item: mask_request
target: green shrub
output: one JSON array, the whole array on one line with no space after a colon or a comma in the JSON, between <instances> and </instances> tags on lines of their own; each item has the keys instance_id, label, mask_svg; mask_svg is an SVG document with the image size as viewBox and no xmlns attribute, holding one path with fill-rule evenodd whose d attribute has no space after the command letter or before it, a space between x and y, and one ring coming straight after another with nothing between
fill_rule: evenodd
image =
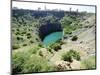
<instances>
[{"instance_id":1,"label":"green shrub","mask_svg":"<svg viewBox=\"0 0 100 75\"><path fill-rule=\"evenodd\" d=\"M34 41L32 40L30 40L30 43L34 43Z\"/></svg>"},{"instance_id":2,"label":"green shrub","mask_svg":"<svg viewBox=\"0 0 100 75\"><path fill-rule=\"evenodd\" d=\"M76 41L78 38L76 35L72 37L72 41Z\"/></svg>"},{"instance_id":3,"label":"green shrub","mask_svg":"<svg viewBox=\"0 0 100 75\"><path fill-rule=\"evenodd\" d=\"M41 72L54 71L55 69L51 63L50 63L45 59L40 56L39 56L35 54L31 54L28 52L16 52L12 54L12 66L13 72L14 74L19 73L23 73L36 72Z\"/></svg>"},{"instance_id":4,"label":"green shrub","mask_svg":"<svg viewBox=\"0 0 100 75\"><path fill-rule=\"evenodd\" d=\"M16 49L20 48L20 45L18 44L14 44L13 46L12 44L12 49Z\"/></svg>"},{"instance_id":5,"label":"green shrub","mask_svg":"<svg viewBox=\"0 0 100 75\"><path fill-rule=\"evenodd\" d=\"M33 36L29 35L31 36L27 36L27 39L29 39Z\"/></svg>"},{"instance_id":6,"label":"green shrub","mask_svg":"<svg viewBox=\"0 0 100 75\"><path fill-rule=\"evenodd\" d=\"M36 52L41 48L39 46L35 46L35 47L29 50L29 53L34 54L38 53Z\"/></svg>"},{"instance_id":7,"label":"green shrub","mask_svg":"<svg viewBox=\"0 0 100 75\"><path fill-rule=\"evenodd\" d=\"M71 50L67 52L62 55L62 60L72 62L73 61L72 58L73 58L79 61L80 59L80 54L74 50Z\"/></svg>"},{"instance_id":8,"label":"green shrub","mask_svg":"<svg viewBox=\"0 0 100 75\"><path fill-rule=\"evenodd\" d=\"M24 45L23 43L23 46L27 46L26 42Z\"/></svg>"},{"instance_id":9,"label":"green shrub","mask_svg":"<svg viewBox=\"0 0 100 75\"><path fill-rule=\"evenodd\" d=\"M18 28L15 30L20 31Z\"/></svg>"},{"instance_id":10,"label":"green shrub","mask_svg":"<svg viewBox=\"0 0 100 75\"><path fill-rule=\"evenodd\" d=\"M57 50L61 49L61 45L65 43L60 39L61 40L59 40L54 43L50 45L49 44L48 50L50 50L51 52L52 49L56 51L59 51Z\"/></svg>"},{"instance_id":11,"label":"green shrub","mask_svg":"<svg viewBox=\"0 0 100 75\"><path fill-rule=\"evenodd\" d=\"M82 27L83 24L80 24L78 25Z\"/></svg>"},{"instance_id":12,"label":"green shrub","mask_svg":"<svg viewBox=\"0 0 100 75\"><path fill-rule=\"evenodd\" d=\"M22 34L26 34L26 31L23 31Z\"/></svg>"},{"instance_id":13,"label":"green shrub","mask_svg":"<svg viewBox=\"0 0 100 75\"><path fill-rule=\"evenodd\" d=\"M19 35L20 35L20 32L17 32L14 34Z\"/></svg>"},{"instance_id":14,"label":"green shrub","mask_svg":"<svg viewBox=\"0 0 100 75\"><path fill-rule=\"evenodd\" d=\"M49 47L46 49L51 53L53 53L53 50Z\"/></svg>"},{"instance_id":15,"label":"green shrub","mask_svg":"<svg viewBox=\"0 0 100 75\"><path fill-rule=\"evenodd\" d=\"M90 26L84 26L84 28L88 28Z\"/></svg>"},{"instance_id":16,"label":"green shrub","mask_svg":"<svg viewBox=\"0 0 100 75\"><path fill-rule=\"evenodd\" d=\"M49 46L50 48L56 50L54 51L59 51L57 50L61 49L61 45L59 43L55 43L53 44L52 44Z\"/></svg>"},{"instance_id":17,"label":"green shrub","mask_svg":"<svg viewBox=\"0 0 100 75\"><path fill-rule=\"evenodd\" d=\"M36 37L36 41L39 41L38 37L37 39Z\"/></svg>"},{"instance_id":18,"label":"green shrub","mask_svg":"<svg viewBox=\"0 0 100 75\"><path fill-rule=\"evenodd\" d=\"M82 67L86 69L95 69L96 68L95 57L96 56L91 56L86 59L82 60L82 61L81 64L82 62Z\"/></svg>"},{"instance_id":19,"label":"green shrub","mask_svg":"<svg viewBox=\"0 0 100 75\"><path fill-rule=\"evenodd\" d=\"M40 47L44 47L42 43L39 43L38 46Z\"/></svg>"},{"instance_id":20,"label":"green shrub","mask_svg":"<svg viewBox=\"0 0 100 75\"><path fill-rule=\"evenodd\" d=\"M58 44L62 45L66 42L63 42L61 39L59 40L55 43L60 43Z\"/></svg>"},{"instance_id":21,"label":"green shrub","mask_svg":"<svg viewBox=\"0 0 100 75\"><path fill-rule=\"evenodd\" d=\"M48 61L41 57L37 55L35 55L33 54L31 58L27 61L24 63L24 67L22 72L24 73L31 72L44 72L45 71L46 72L51 70L51 66L49 65Z\"/></svg>"},{"instance_id":22,"label":"green shrub","mask_svg":"<svg viewBox=\"0 0 100 75\"><path fill-rule=\"evenodd\" d=\"M27 39L30 39L32 37L31 34L32 33L27 33L26 36L27 34Z\"/></svg>"},{"instance_id":23,"label":"green shrub","mask_svg":"<svg viewBox=\"0 0 100 75\"><path fill-rule=\"evenodd\" d=\"M17 40L21 40L21 37L17 36L17 38L16 36Z\"/></svg>"},{"instance_id":24,"label":"green shrub","mask_svg":"<svg viewBox=\"0 0 100 75\"><path fill-rule=\"evenodd\" d=\"M43 52L41 51L39 51L39 55L42 56L43 56Z\"/></svg>"},{"instance_id":25,"label":"green shrub","mask_svg":"<svg viewBox=\"0 0 100 75\"><path fill-rule=\"evenodd\" d=\"M36 72L41 72L54 71L55 70L54 66L45 59L40 56L33 54L31 54L27 52L16 52L12 54L12 67L13 71L12 69L13 73L14 74L19 73L23 73Z\"/></svg>"},{"instance_id":26,"label":"green shrub","mask_svg":"<svg viewBox=\"0 0 100 75\"><path fill-rule=\"evenodd\" d=\"M70 62L74 61L72 59L72 58L71 54L68 53L64 53L62 56L62 60Z\"/></svg>"},{"instance_id":27,"label":"green shrub","mask_svg":"<svg viewBox=\"0 0 100 75\"><path fill-rule=\"evenodd\" d=\"M68 27L67 26L64 30L64 33L67 34L72 34L72 28Z\"/></svg>"},{"instance_id":28,"label":"green shrub","mask_svg":"<svg viewBox=\"0 0 100 75\"><path fill-rule=\"evenodd\" d=\"M73 58L79 61L80 60L80 56L79 52L78 52L74 50L70 50L69 53L70 54L71 54Z\"/></svg>"},{"instance_id":29,"label":"green shrub","mask_svg":"<svg viewBox=\"0 0 100 75\"><path fill-rule=\"evenodd\" d=\"M69 16L64 16L60 21L63 27L66 27L66 24L68 26L75 20Z\"/></svg>"},{"instance_id":30,"label":"green shrub","mask_svg":"<svg viewBox=\"0 0 100 75\"><path fill-rule=\"evenodd\" d=\"M67 30L63 32L66 34L72 34L72 31L69 31Z\"/></svg>"},{"instance_id":31,"label":"green shrub","mask_svg":"<svg viewBox=\"0 0 100 75\"><path fill-rule=\"evenodd\" d=\"M30 33L25 34L28 36L29 36L32 34Z\"/></svg>"},{"instance_id":32,"label":"green shrub","mask_svg":"<svg viewBox=\"0 0 100 75\"><path fill-rule=\"evenodd\" d=\"M25 61L26 62L29 58L29 55L24 53L25 52L16 52L12 54L12 65L13 73L21 73L23 69L23 65Z\"/></svg>"}]
</instances>

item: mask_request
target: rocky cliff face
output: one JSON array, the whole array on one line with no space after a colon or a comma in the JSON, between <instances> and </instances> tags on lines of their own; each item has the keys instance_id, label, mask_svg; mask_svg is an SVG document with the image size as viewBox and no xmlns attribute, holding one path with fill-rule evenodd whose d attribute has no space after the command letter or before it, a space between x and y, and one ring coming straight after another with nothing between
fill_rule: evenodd
<instances>
[{"instance_id":1,"label":"rocky cliff face","mask_svg":"<svg viewBox=\"0 0 100 75\"><path fill-rule=\"evenodd\" d=\"M62 31L63 30L61 26L61 24L57 23L49 23L45 25L42 25L39 29L39 35L42 41L45 37L46 36L50 34L50 33L55 32Z\"/></svg>"}]
</instances>

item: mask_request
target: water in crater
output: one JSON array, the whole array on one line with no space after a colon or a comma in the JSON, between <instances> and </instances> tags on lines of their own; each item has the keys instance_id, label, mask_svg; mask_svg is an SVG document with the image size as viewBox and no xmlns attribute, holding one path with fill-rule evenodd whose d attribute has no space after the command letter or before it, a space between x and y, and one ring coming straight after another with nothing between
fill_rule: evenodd
<instances>
[{"instance_id":1,"label":"water in crater","mask_svg":"<svg viewBox=\"0 0 100 75\"><path fill-rule=\"evenodd\" d=\"M59 32L54 32L46 36L43 40L43 44L47 46L48 46L54 43L60 39L62 38L63 34L63 32L61 31Z\"/></svg>"}]
</instances>

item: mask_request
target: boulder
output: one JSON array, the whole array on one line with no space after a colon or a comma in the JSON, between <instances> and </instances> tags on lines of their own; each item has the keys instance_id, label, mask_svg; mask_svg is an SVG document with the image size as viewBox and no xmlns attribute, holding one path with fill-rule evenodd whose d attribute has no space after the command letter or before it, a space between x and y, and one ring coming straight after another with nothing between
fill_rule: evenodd
<instances>
[{"instance_id":1,"label":"boulder","mask_svg":"<svg viewBox=\"0 0 100 75\"><path fill-rule=\"evenodd\" d=\"M55 65L59 71L68 70L70 70L69 63L69 62L64 61L60 60L62 61L57 61L56 60Z\"/></svg>"}]
</instances>

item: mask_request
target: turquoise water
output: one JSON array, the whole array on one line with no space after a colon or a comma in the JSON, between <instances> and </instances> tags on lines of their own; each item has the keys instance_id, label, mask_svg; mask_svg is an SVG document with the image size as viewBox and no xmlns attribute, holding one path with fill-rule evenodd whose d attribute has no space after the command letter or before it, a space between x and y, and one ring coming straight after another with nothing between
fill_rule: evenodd
<instances>
[{"instance_id":1,"label":"turquoise water","mask_svg":"<svg viewBox=\"0 0 100 75\"><path fill-rule=\"evenodd\" d=\"M43 41L43 44L47 46L54 43L58 40L62 38L63 34L63 32L54 32L50 34L45 37Z\"/></svg>"}]
</instances>

